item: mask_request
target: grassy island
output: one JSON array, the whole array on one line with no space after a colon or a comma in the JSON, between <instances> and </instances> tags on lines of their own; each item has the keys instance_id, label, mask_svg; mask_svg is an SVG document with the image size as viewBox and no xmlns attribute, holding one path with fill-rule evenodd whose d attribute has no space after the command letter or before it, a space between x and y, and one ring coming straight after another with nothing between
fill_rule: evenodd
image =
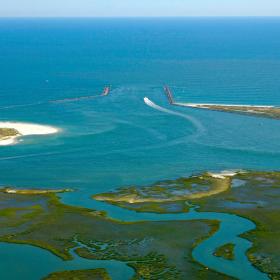
<instances>
[{"instance_id":1,"label":"grassy island","mask_svg":"<svg viewBox=\"0 0 280 280\"><path fill-rule=\"evenodd\" d=\"M144 187L128 187L121 188L113 192L94 196L94 198L112 203L122 207L139 211L166 212L174 212L186 211L182 205L196 205L200 206L198 211L207 212L219 212L230 213L245 217L253 221L257 226L256 230L247 233L242 236L253 242L253 246L248 252L248 256L251 261L256 267L269 275L271 279L280 280L280 245L279 241L280 237L280 172L251 172L238 172L229 177L222 175L216 174L209 176L207 173L202 175L188 178L182 178L156 183L150 186ZM228 259L233 258L233 247L228 243L225 247L217 248L215 255ZM195 192L195 196L191 195Z\"/></svg>"},{"instance_id":2,"label":"grassy island","mask_svg":"<svg viewBox=\"0 0 280 280\"><path fill-rule=\"evenodd\" d=\"M197 176L157 182L149 186L141 187L134 186L124 187L108 193L98 194L93 196L94 199L104 201L133 210L144 212L171 213L184 212L188 211L188 207L185 202L187 200L198 199L215 195L227 191L231 185L231 177L235 173L225 172L220 174L206 173Z\"/></svg>"},{"instance_id":3,"label":"grassy island","mask_svg":"<svg viewBox=\"0 0 280 280\"><path fill-rule=\"evenodd\" d=\"M107 218L104 213L83 208L69 206L61 203L55 193L28 194L0 192L0 241L9 243L28 244L48 250L65 261L73 259L70 250L76 248L75 253L84 258L95 260L119 260L133 268L135 272L134 279L173 279L231 279L224 275L208 270L193 260L191 253L194 246L203 239L214 233L218 226L218 221L170 221L125 223ZM70 272L60 272L49 275L46 279L63 279L68 276ZM77 274L82 280L89 276L93 271L76 271L73 275ZM77 242L82 245L77 248Z\"/></svg>"},{"instance_id":4,"label":"grassy island","mask_svg":"<svg viewBox=\"0 0 280 280\"><path fill-rule=\"evenodd\" d=\"M43 280L111 280L105 269L93 269L91 270L82 270L66 271L53 273L44 278Z\"/></svg>"},{"instance_id":5,"label":"grassy island","mask_svg":"<svg viewBox=\"0 0 280 280\"><path fill-rule=\"evenodd\" d=\"M228 260L234 260L234 247L235 245L231 243L227 244L225 244L225 245L218 248L216 250L214 254L216 256L221 257Z\"/></svg>"},{"instance_id":6,"label":"grassy island","mask_svg":"<svg viewBox=\"0 0 280 280\"><path fill-rule=\"evenodd\" d=\"M219 195L192 201L200 206L200 211L213 211L231 213L246 217L255 222L257 226L256 230L247 233L243 236L251 241L255 245L248 251L248 256L257 268L268 274L271 278L276 280L280 279L280 245L279 241L280 237L280 203L280 172L250 172L246 173L240 173L233 177L232 182L232 186L228 192L217 194Z\"/></svg>"},{"instance_id":7,"label":"grassy island","mask_svg":"<svg viewBox=\"0 0 280 280\"><path fill-rule=\"evenodd\" d=\"M12 137L20 136L21 135L16 129L12 128L0 128L0 140L4 140L9 138Z\"/></svg>"}]
</instances>

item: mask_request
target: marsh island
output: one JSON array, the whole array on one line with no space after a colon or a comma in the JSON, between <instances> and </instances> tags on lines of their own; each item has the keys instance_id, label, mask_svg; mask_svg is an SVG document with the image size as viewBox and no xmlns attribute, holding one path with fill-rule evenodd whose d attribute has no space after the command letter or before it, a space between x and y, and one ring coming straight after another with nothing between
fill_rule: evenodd
<instances>
[{"instance_id":1,"label":"marsh island","mask_svg":"<svg viewBox=\"0 0 280 280\"><path fill-rule=\"evenodd\" d=\"M49 251L65 261L69 261L78 256L90 260L117 260L132 268L135 272L134 279L184 279L188 276L192 279L229 279L228 277L207 269L193 260L191 252L195 246L218 229L218 221L173 221L143 222L122 222L111 219L101 212L62 204L55 193L41 193L33 194L0 192L0 242L32 245ZM63 279L70 273L66 271L55 271L44 279ZM80 279L87 279L94 271L76 271L74 275L79 275Z\"/></svg>"},{"instance_id":2,"label":"marsh island","mask_svg":"<svg viewBox=\"0 0 280 280\"><path fill-rule=\"evenodd\" d=\"M104 201L133 210L145 212L170 213L187 211L189 207L185 202L194 199L206 198L227 191L231 185L231 177L235 175L235 172L227 171L219 173L212 173L208 172L198 175L170 180L160 181L148 186L141 187L135 186L124 187L111 192L94 195L93 198L97 200Z\"/></svg>"},{"instance_id":3,"label":"marsh island","mask_svg":"<svg viewBox=\"0 0 280 280\"><path fill-rule=\"evenodd\" d=\"M280 258L279 253L280 249L278 241L280 237L279 217L280 209L279 203L280 195L280 172L266 172L240 171L229 175L215 174L210 176L209 173L187 178L180 178L176 180L169 180L142 187L124 187L112 192L94 196L95 199L101 200L129 209L137 211L146 211L162 213L171 213L183 211L187 211L195 206L199 206L198 211L232 213L249 219L256 224L256 229L248 232L242 236L251 241L254 245L247 253L250 260L258 269L268 274L271 279L280 279ZM215 255L221 257L228 259L234 258L234 249L232 244L225 244L225 247L217 248ZM224 186L221 191L213 193L213 190L222 189L216 184Z\"/></svg>"},{"instance_id":4,"label":"marsh island","mask_svg":"<svg viewBox=\"0 0 280 280\"><path fill-rule=\"evenodd\" d=\"M103 211L71 206L61 203L57 195L69 189L47 190L3 188L0 194L0 242L32 245L49 251L65 261L71 261L77 257L91 261L101 260L105 261L116 260L133 269L134 273L133 279L231 279L230 277L210 269L201 262L197 262L193 255L193 251L202 243L216 234L220 228L220 221L207 213L231 213L251 220L256 224L256 228L243 233L241 237L251 241L253 245L247 253L249 259L259 271L263 271L272 279L279 279L279 249L278 242L280 235L279 222L279 198L280 172L263 172L228 171L219 173L206 172L200 175L158 182L149 186L139 187L135 186L121 188L113 192L96 195L94 197L130 210L163 214L173 213L174 217L165 220L128 222L112 219ZM78 279L110 279L106 272L101 266L98 270L92 269L68 271L54 271L43 279L70 279L69 275ZM212 256L230 261L234 261L236 257L236 244L228 242L224 242L212 249ZM199 207L197 218L188 219L187 216L176 219L176 215L186 212L191 211L195 207Z\"/></svg>"}]
</instances>

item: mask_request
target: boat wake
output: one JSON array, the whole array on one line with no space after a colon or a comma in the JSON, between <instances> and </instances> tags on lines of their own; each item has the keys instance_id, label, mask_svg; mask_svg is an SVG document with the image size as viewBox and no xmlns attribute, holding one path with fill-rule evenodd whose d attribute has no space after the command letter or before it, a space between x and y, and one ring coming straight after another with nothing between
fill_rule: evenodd
<instances>
[{"instance_id":1,"label":"boat wake","mask_svg":"<svg viewBox=\"0 0 280 280\"><path fill-rule=\"evenodd\" d=\"M193 117L189 115L171 110L167 109L156 104L149 99L150 98L145 97L144 100L145 104L159 111L169 114L177 116L183 118L187 120L196 128L197 132L193 137L197 138L203 134L204 134L205 130L204 126L196 119Z\"/></svg>"}]
</instances>

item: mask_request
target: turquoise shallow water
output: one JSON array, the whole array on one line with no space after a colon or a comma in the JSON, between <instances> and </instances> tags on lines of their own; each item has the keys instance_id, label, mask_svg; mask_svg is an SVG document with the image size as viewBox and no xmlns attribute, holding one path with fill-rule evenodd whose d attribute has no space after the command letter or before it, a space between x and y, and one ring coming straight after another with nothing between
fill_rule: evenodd
<instances>
[{"instance_id":1,"label":"turquoise shallow water","mask_svg":"<svg viewBox=\"0 0 280 280\"><path fill-rule=\"evenodd\" d=\"M2 254L5 252L5 258L1 257L1 279L9 279L13 280L20 279L36 280L41 279L51 273L56 271L73 270L86 269L105 268L113 280L117 280L130 279L134 273L133 269L129 268L126 264L118 261L92 261L81 258L75 255L75 258L71 261L66 262L46 251L39 248L26 245L0 243L0 250Z\"/></svg>"},{"instance_id":2,"label":"turquoise shallow water","mask_svg":"<svg viewBox=\"0 0 280 280\"><path fill-rule=\"evenodd\" d=\"M72 187L78 190L71 198L64 198L68 203L110 210L112 206L87 200L89 195L129 184L147 184L161 179L178 177L210 170L239 169L279 170L280 161L279 121L216 112L170 107L161 88L167 83L173 89L176 100L183 102L209 102L276 105L280 105L280 83L278 78L280 73L280 18L266 19L182 19L88 20L78 20L0 19L0 120L32 122L52 125L62 128L62 132L54 136L24 138L23 142L16 146L0 147L0 184L27 187ZM113 85L110 96L70 103L52 104L50 100L98 94L102 92L104 85ZM146 96L159 105L182 115L162 112L148 106L142 100ZM111 209L117 213L118 208Z\"/></svg>"}]
</instances>

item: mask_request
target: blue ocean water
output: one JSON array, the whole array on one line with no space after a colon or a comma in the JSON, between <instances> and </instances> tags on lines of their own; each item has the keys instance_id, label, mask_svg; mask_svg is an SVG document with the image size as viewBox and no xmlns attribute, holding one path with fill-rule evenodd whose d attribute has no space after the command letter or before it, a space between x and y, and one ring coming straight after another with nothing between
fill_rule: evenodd
<instances>
[{"instance_id":1,"label":"blue ocean water","mask_svg":"<svg viewBox=\"0 0 280 280\"><path fill-rule=\"evenodd\" d=\"M232 114L175 107L169 105L162 88L166 83L172 88L176 100L183 102L222 103L280 105L280 18L197 18L193 19L0 19L0 121L20 121L52 125L62 129L58 135L24 138L20 145L0 147L0 185L43 188L72 187L78 191L67 200L74 204L90 207L89 200L83 201L85 196L130 184L148 184L158 180L180 177L209 170L240 169L280 170L280 138L279 121ZM48 103L52 100L99 94L107 84L113 88L108 96L66 103ZM147 106L143 101L144 96L163 107L180 114L169 114Z\"/></svg>"},{"instance_id":2,"label":"blue ocean water","mask_svg":"<svg viewBox=\"0 0 280 280\"><path fill-rule=\"evenodd\" d=\"M223 113L170 107L163 93L162 86L167 84L172 87L176 100L188 102L208 102L258 104L280 104L280 18L228 19L204 19L4 19L0 19L0 119L48 124L62 128L63 132L55 136L26 138L20 145L0 148L1 184L39 187L73 186L95 192L125 184L142 184L161 179L180 176L207 170L216 170L232 168L259 169L278 169L280 161L279 121ZM189 122L179 117L159 112L142 103L145 96L162 106L193 116L206 128L204 134L194 141L188 139L197 129ZM73 97L99 94L105 85L112 85L112 92L108 97L70 103L37 105L37 102ZM33 103L35 105L9 108L3 107Z\"/></svg>"}]
</instances>

